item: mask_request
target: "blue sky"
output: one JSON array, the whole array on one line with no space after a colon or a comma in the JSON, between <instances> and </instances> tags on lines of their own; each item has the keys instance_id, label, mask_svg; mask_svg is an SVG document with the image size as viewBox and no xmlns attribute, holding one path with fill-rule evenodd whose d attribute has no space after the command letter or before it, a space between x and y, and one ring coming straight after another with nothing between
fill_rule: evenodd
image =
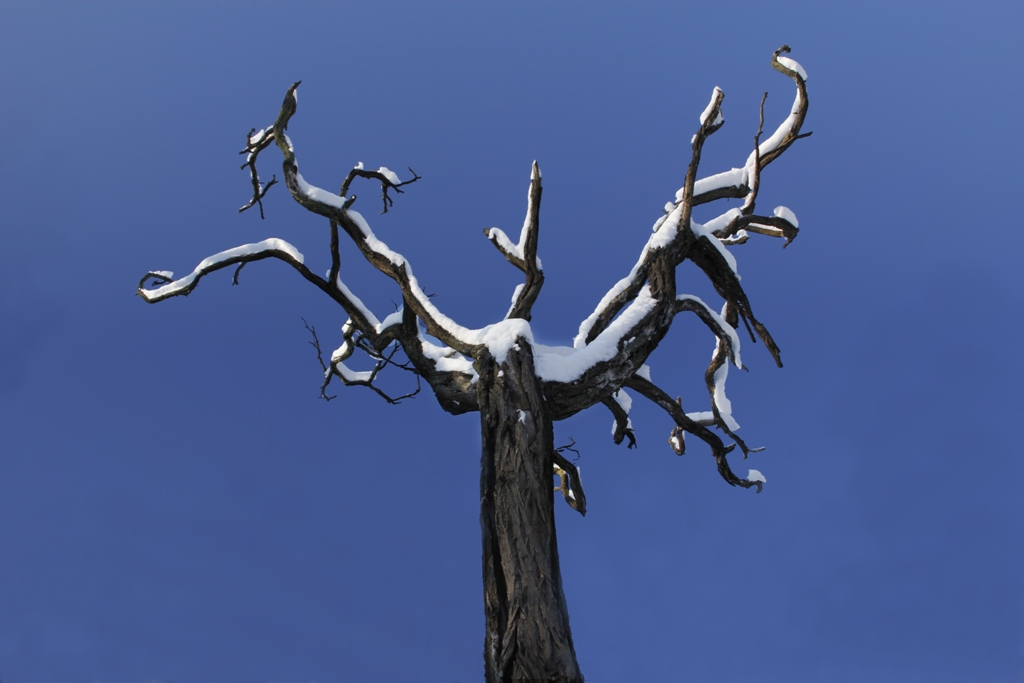
<instances>
[{"instance_id":1,"label":"blue sky","mask_svg":"<svg viewBox=\"0 0 1024 683\"><path fill-rule=\"evenodd\" d=\"M188 298L146 307L133 292L149 268L187 272L209 253L274 236L296 244L311 266L328 267L326 226L273 187L265 203L267 218L235 212L249 192L239 155L247 130L271 124L289 84L304 80L290 131L309 182L332 188L354 163L414 169L423 177L379 217L373 187L357 187L358 206L384 241L408 257L437 305L467 327L500 319L519 276L481 235L482 228L521 226L531 161L540 161L545 183L540 250L547 279L533 319L539 341L565 344L608 287L628 272L662 207L683 181L691 138L714 85L724 88L726 125L705 147L705 174L741 165L749 152L763 90L769 124L787 113L793 85L768 66L772 50L787 42L809 75L811 138L798 143L764 173L759 206L787 205L799 216L802 234L788 249L767 238L734 249L752 305L780 344L786 367L778 371L761 345L743 348L751 372L730 375L730 397L747 442L768 447L749 462L769 479L763 494L727 487L699 444L681 458L670 452L668 417L635 400L638 451L612 445L609 414L600 407L556 425L556 442L576 439L588 491L586 519L556 500L563 574L578 656L588 681L862 681L922 683L1020 682L1024 669L1024 523L1019 435L1023 418L1019 212L1024 11L1012 3L932 4L592 3L142 4L5 2L0 9L0 118L6 132L0 163L0 673L2 681L479 681L483 632L478 513L479 430L475 415L449 417L425 394L394 408L355 387L328 404L316 399L320 376L302 316L334 347L344 318L341 310L279 263L251 264L232 288L229 274L212 275ZM704 409L702 378L714 341L698 322L680 320L651 361L655 381L694 410ZM376 311L388 312L399 294L350 251L343 254L343 277ZM712 300L711 288L684 266L679 287Z\"/></svg>"}]
</instances>

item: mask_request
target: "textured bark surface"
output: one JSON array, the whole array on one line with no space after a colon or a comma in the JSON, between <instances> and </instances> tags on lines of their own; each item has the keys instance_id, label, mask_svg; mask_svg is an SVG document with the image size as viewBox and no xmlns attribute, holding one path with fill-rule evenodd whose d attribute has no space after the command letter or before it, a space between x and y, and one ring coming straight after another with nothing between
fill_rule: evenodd
<instances>
[{"instance_id":1,"label":"textured bark surface","mask_svg":"<svg viewBox=\"0 0 1024 683\"><path fill-rule=\"evenodd\" d=\"M554 448L552 423L534 370L532 352L526 340L520 340L500 365L488 355L476 363L482 436L481 507L485 617L485 670L487 683L525 680L571 682L583 681L575 656L560 573L553 509L552 460Z\"/></svg>"}]
</instances>

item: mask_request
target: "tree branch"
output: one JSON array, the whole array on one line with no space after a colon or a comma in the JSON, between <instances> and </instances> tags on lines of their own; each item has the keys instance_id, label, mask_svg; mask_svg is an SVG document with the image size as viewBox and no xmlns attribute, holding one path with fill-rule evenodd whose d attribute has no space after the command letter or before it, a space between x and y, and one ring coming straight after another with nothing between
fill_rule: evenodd
<instances>
[{"instance_id":1,"label":"tree branch","mask_svg":"<svg viewBox=\"0 0 1024 683\"><path fill-rule=\"evenodd\" d=\"M561 491L566 502L584 517L586 513L586 496L580 479L579 468L565 458L561 453L565 450L571 450L576 452L574 448L575 442L571 440L569 445L557 448L552 452L554 474L560 477L561 485L555 488L555 491Z\"/></svg>"},{"instance_id":2,"label":"tree branch","mask_svg":"<svg viewBox=\"0 0 1024 683\"><path fill-rule=\"evenodd\" d=\"M381 214L386 214L394 201L388 196L388 190L393 189L398 193L403 193L401 187L415 182L421 179L411 168L407 168L414 177L406 181L400 181L397 175L385 166L375 171L364 169L361 162L352 169L341 185L340 196L347 196L350 184L357 177L375 179L381 182L383 209ZM353 196L349 198L349 205L357 198Z\"/></svg>"},{"instance_id":3,"label":"tree branch","mask_svg":"<svg viewBox=\"0 0 1024 683\"><path fill-rule=\"evenodd\" d=\"M528 204L527 213L518 244L512 244L505 233L498 228L491 228L483 232L512 265L523 271L526 276L525 284L517 288L509 311L505 318L518 318L531 321L532 306L538 297L544 281L544 276L537 253L539 234L539 214L542 191L541 172L535 160L532 167L530 188L528 194Z\"/></svg>"},{"instance_id":4,"label":"tree branch","mask_svg":"<svg viewBox=\"0 0 1024 683\"><path fill-rule=\"evenodd\" d=\"M287 92L279 115L274 125L274 138L284 157L283 168L286 184L293 199L308 210L336 222L350 237L367 260L380 271L393 279L400 287L407 304L425 324L430 334L461 353L472 354L477 345L467 339L469 332L440 313L419 286L405 257L393 251L375 235L360 214L350 209L353 199L340 196L307 183L299 172L292 142L284 131L296 109L295 91L300 82L296 82Z\"/></svg>"},{"instance_id":5,"label":"tree branch","mask_svg":"<svg viewBox=\"0 0 1024 683\"><path fill-rule=\"evenodd\" d=\"M728 302L734 305L745 323L752 326L766 346L778 366L783 367L779 349L766 328L754 317L748 298L739 283L738 277L719 250L713 245L708 237L704 236L696 241L688 256L709 278L719 295Z\"/></svg>"},{"instance_id":6,"label":"tree branch","mask_svg":"<svg viewBox=\"0 0 1024 683\"><path fill-rule=\"evenodd\" d=\"M171 297L180 295L187 296L205 275L232 265L273 258L286 262L298 271L305 278L324 291L328 290L327 283L321 278L310 271L303 263L304 257L295 247L283 240L272 238L262 242L244 245L220 252L202 261L189 275L177 280L173 280L173 274L166 271L150 271L140 281L137 293L148 303L156 303ZM154 289L144 289L151 282L160 286Z\"/></svg>"},{"instance_id":7,"label":"tree branch","mask_svg":"<svg viewBox=\"0 0 1024 683\"><path fill-rule=\"evenodd\" d=\"M721 240L728 240L742 231L753 232L773 237L785 237L784 249L797 237L799 231L798 224L791 222L796 219L784 206L776 209L777 214L772 217L751 215L738 216L729 222L727 227L712 233ZM790 218L783 216L784 212L788 213Z\"/></svg>"},{"instance_id":8,"label":"tree branch","mask_svg":"<svg viewBox=\"0 0 1024 683\"><path fill-rule=\"evenodd\" d=\"M294 246L283 240L273 238L257 243L244 245L223 251L206 258L189 275L173 281L173 274L165 271L150 271L140 281L137 292L148 303L156 303L175 296L187 296L205 275L236 264L241 268L244 264L269 258L275 258L289 264L307 280L312 283L343 307L362 332L376 339L378 321L361 301L337 279L333 286L305 266L303 256ZM149 283L160 285L154 289L144 288ZM234 281L237 285L237 270Z\"/></svg>"},{"instance_id":9,"label":"tree branch","mask_svg":"<svg viewBox=\"0 0 1024 683\"><path fill-rule=\"evenodd\" d=\"M613 441L616 445L622 444L624 439L628 438L628 449L636 448L636 438L627 411L612 397L607 397L600 402L612 412L614 418Z\"/></svg>"},{"instance_id":10,"label":"tree branch","mask_svg":"<svg viewBox=\"0 0 1024 683\"><path fill-rule=\"evenodd\" d=\"M806 76L801 66L793 60L779 55L791 52L787 44L773 52L772 67L793 80L797 87L797 93L789 116L764 143L759 145L756 157L752 154L745 166L704 178L695 183L692 205L696 206L723 198L744 198L751 192L751 172L756 162L758 172L780 156L797 140L811 135L800 133L808 108L808 100L806 88Z\"/></svg>"},{"instance_id":11,"label":"tree branch","mask_svg":"<svg viewBox=\"0 0 1024 683\"><path fill-rule=\"evenodd\" d=\"M645 246L637 263L627 277L621 280L608 291L595 310L581 325L574 346L579 346L591 343L638 294L645 283L652 281L652 270L658 270L655 281L664 281L665 288L674 294L674 269L685 257L693 237L688 227L691 222L693 189L704 141L724 124L721 108L724 92L715 87L710 103L700 117L700 128L693 137L691 148L691 157L683 187L679 191L671 210L655 224L653 234Z\"/></svg>"},{"instance_id":12,"label":"tree branch","mask_svg":"<svg viewBox=\"0 0 1024 683\"><path fill-rule=\"evenodd\" d=\"M709 445L715 458L719 473L725 481L731 485L747 488L756 487L759 493L762 488L762 482L755 479L741 479L733 472L728 463L727 456L736 446L732 444L726 446L719 437L708 429L686 416L678 402L671 399L669 395L649 381L639 376L634 376L627 381L626 385L664 409L676 423L669 442L678 436L678 429L692 434ZM684 448L680 437L680 447L672 446L678 454L682 454Z\"/></svg>"},{"instance_id":13,"label":"tree branch","mask_svg":"<svg viewBox=\"0 0 1024 683\"><path fill-rule=\"evenodd\" d=\"M330 366L325 366L320 355L320 349L315 330L306 324L307 328L313 336L314 341L310 343L316 348L321 365L324 369L325 379L321 389L321 397L329 400L334 397L327 397L325 392L332 376L336 376L347 386L364 386L372 390L390 404L399 404L402 400L416 396L421 390L419 374L415 373L417 386L414 391L397 397L391 397L373 383L380 371L388 365L394 365L406 369L403 364L394 363L392 359L399 346L394 346L389 354L376 352L372 347L361 345L356 337L358 330L350 319L342 328L343 344L332 353ZM352 371L344 363L354 352L358 347L377 361L372 371Z\"/></svg>"},{"instance_id":14,"label":"tree branch","mask_svg":"<svg viewBox=\"0 0 1024 683\"><path fill-rule=\"evenodd\" d=\"M261 219L265 218L263 209L262 200L271 186L277 183L276 175L265 185L261 184L256 166L257 158L260 152L271 144L274 140L272 132L268 133L264 128L259 131L251 129L247 137L247 146L238 154L247 154L246 162L240 168L249 167L253 191L253 195L249 202L238 210L240 214L255 205L259 204Z\"/></svg>"}]
</instances>

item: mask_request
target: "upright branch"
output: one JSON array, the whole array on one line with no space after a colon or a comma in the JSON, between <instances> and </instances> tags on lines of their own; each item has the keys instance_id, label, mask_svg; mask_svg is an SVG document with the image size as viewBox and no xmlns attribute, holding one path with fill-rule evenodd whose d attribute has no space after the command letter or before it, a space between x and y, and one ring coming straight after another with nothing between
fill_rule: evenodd
<instances>
[{"instance_id":1,"label":"upright branch","mask_svg":"<svg viewBox=\"0 0 1024 683\"><path fill-rule=\"evenodd\" d=\"M505 319L523 319L529 322L532 318L532 307L538 297L544 281L544 276L540 260L537 254L539 231L539 215L542 190L541 172L535 160L532 167L530 189L529 187L527 213L518 243L514 244L500 228L484 229L484 233L509 262L524 273L526 277L525 283L517 287L512 298L512 305Z\"/></svg>"},{"instance_id":2,"label":"upright branch","mask_svg":"<svg viewBox=\"0 0 1024 683\"><path fill-rule=\"evenodd\" d=\"M238 154L246 154L246 161L240 168L249 168L253 192L252 198L239 209L239 213L243 213L254 205L259 204L261 219L265 218L262 200L271 186L277 183L276 175L264 185L260 181L256 164L259 153L273 142L273 136L264 129L257 131L254 127L247 135L247 146Z\"/></svg>"}]
</instances>

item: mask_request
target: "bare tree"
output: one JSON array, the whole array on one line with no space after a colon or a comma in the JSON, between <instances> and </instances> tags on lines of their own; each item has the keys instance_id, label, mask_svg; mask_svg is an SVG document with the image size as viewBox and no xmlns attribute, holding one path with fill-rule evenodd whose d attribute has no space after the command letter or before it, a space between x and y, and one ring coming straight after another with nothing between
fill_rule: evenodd
<instances>
[{"instance_id":1,"label":"bare tree","mask_svg":"<svg viewBox=\"0 0 1024 683\"><path fill-rule=\"evenodd\" d=\"M284 181L295 202L329 220L331 267L325 278L309 270L297 248L279 238L241 246L210 256L182 279L163 271L148 272L137 292L150 304L191 292L206 274L235 265L238 271L249 262L272 258L286 262L343 308L348 318L342 329L342 342L325 364L322 397L334 376L344 384L370 387L391 403L406 397L389 397L374 382L388 365L409 370L429 385L443 409L452 414L479 411L481 427L481 514L486 631L484 652L486 680L582 681L573 646L559 568L553 506L555 490L583 515L587 504L577 469L553 443L553 423L600 403L614 414L614 442L636 444L628 414L631 401L627 387L661 407L674 423L668 441L677 455L684 452L687 433L709 445L720 475L731 485L760 490L765 478L755 469L742 479L733 472L726 456L738 446L745 456L752 451L739 436L725 388L729 362L742 369L738 328L741 320L752 340L761 339L780 367L779 349L754 313L737 275L736 260L727 247L746 243L751 232L784 239L787 245L797 234L797 220L789 209L779 206L770 217L754 213L762 170L800 138L808 104L805 72L783 46L772 55L772 67L795 81L797 92L790 116L763 142L764 98L753 150L743 167L697 179L704 141L724 124L721 89L715 88L692 141L692 154L682 187L665 207L631 272L611 287L581 325L572 347L546 347L533 341L530 313L545 280L537 254L542 186L539 166L533 164L526 217L518 243L495 227L484 232L504 257L526 275L504 319L480 329L466 329L442 313L420 286L407 259L378 239L362 216L351 208L357 198L348 191L356 177L380 182L385 213L397 193L420 176L402 182L392 170L353 168L336 194L309 184L299 172L294 147L285 131L296 110L297 82L288 91L276 120L269 128L249 133L244 153L252 182L253 197L240 211L259 205L277 177L264 184L257 173L257 157L273 143L282 151ZM646 360L667 333L677 313L693 312L718 339L705 376L711 410L686 413L679 402L653 383ZM368 261L397 284L404 305L381 321L340 278L340 232L344 232ZM720 313L695 296L676 292L676 268L688 258L705 273L725 303ZM690 217L695 206L727 198L745 200L707 223L699 224ZM346 364L357 349L375 362L370 371L355 371ZM394 360L399 348L405 359Z\"/></svg>"}]
</instances>

